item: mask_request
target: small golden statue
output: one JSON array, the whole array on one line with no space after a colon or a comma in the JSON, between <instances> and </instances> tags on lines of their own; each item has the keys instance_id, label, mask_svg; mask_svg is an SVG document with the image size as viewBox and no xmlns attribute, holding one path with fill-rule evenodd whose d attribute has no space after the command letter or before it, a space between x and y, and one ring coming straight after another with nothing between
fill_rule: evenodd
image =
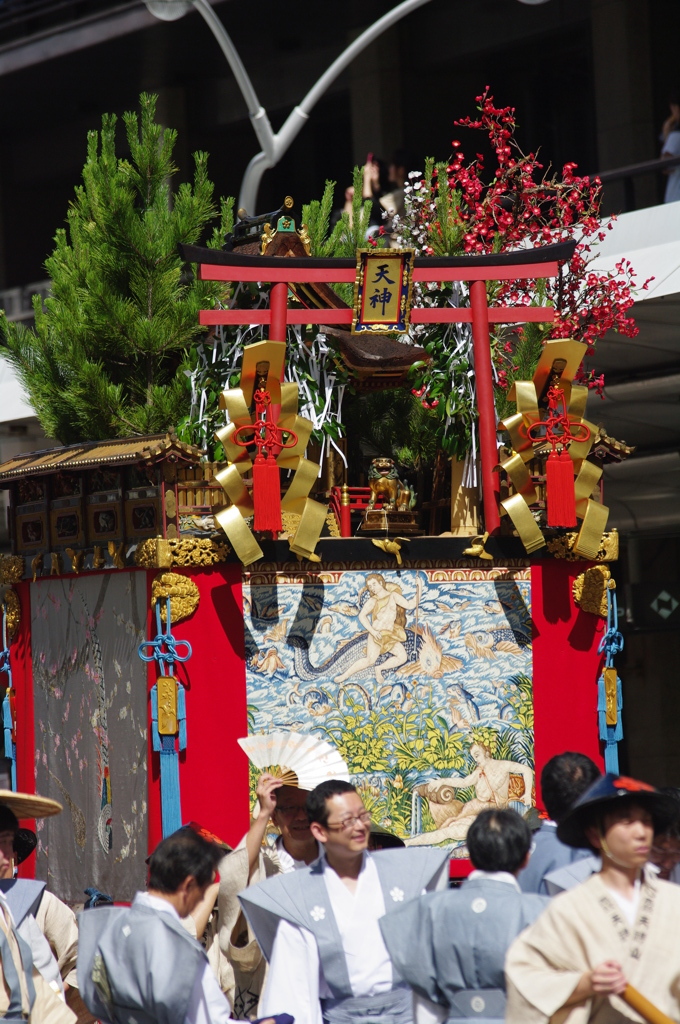
<instances>
[{"instance_id":1,"label":"small golden statue","mask_svg":"<svg viewBox=\"0 0 680 1024\"><path fill-rule=\"evenodd\" d=\"M368 479L371 495L364 514L364 520L361 526L361 532L398 532L402 534L418 534L422 532L419 526L415 492L409 484L400 479L398 469L393 459L386 457L380 457L373 460L369 468ZM382 499L382 508L376 508L377 499Z\"/></svg>"}]
</instances>

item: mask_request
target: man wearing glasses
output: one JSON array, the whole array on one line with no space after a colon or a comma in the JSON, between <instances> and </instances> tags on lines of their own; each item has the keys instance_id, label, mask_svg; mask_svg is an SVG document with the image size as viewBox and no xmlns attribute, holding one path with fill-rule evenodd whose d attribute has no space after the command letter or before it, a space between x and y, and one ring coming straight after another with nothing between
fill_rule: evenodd
<instances>
[{"instance_id":1,"label":"man wearing glasses","mask_svg":"<svg viewBox=\"0 0 680 1024\"><path fill-rule=\"evenodd\" d=\"M341 780L329 780L318 785L306 798L311 835L323 846L323 856L309 867L273 878L242 893L239 898L251 926L270 964L259 1013L269 1015L269 1005L286 1006L299 1024L343 1024L351 1018L357 1024L379 1018L382 1024L408 1024L412 1019L410 990L394 969L382 937L378 920L411 899L446 882L449 852L441 849L391 849L369 854L370 816L354 786Z\"/></svg>"}]
</instances>

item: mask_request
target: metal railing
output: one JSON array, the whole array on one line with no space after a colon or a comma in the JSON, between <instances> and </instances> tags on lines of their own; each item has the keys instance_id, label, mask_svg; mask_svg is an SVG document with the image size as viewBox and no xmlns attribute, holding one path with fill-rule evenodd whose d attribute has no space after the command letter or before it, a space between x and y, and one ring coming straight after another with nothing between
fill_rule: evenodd
<instances>
[{"instance_id":1,"label":"metal railing","mask_svg":"<svg viewBox=\"0 0 680 1024\"><path fill-rule=\"evenodd\" d=\"M56 23L67 23L75 20L74 11L76 6L72 0L0 0L0 31L23 23L43 18L50 18ZM121 0L80 0L78 16L88 13L100 12L104 9L121 6ZM85 9L90 8L89 12Z\"/></svg>"},{"instance_id":2,"label":"metal railing","mask_svg":"<svg viewBox=\"0 0 680 1024\"><path fill-rule=\"evenodd\" d=\"M624 208L619 212L630 212L636 208L634 180L639 177L662 172L680 166L680 156L674 156L645 161L601 172L590 176L599 178L603 186L622 181L624 197Z\"/></svg>"}]
</instances>

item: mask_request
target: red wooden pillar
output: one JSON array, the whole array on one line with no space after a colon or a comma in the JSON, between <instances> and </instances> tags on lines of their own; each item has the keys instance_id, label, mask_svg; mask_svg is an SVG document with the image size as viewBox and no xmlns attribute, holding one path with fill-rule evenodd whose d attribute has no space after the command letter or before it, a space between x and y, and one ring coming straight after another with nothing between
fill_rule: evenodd
<instances>
[{"instance_id":1,"label":"red wooden pillar","mask_svg":"<svg viewBox=\"0 0 680 1024\"><path fill-rule=\"evenodd\" d=\"M482 490L485 529L491 534L497 532L500 526L499 502L500 494L500 479L494 469L498 461L498 452L489 331L489 319L485 280L479 280L470 282L470 291L472 314L472 332L475 376L479 417Z\"/></svg>"},{"instance_id":2,"label":"red wooden pillar","mask_svg":"<svg viewBox=\"0 0 680 1024\"><path fill-rule=\"evenodd\" d=\"M288 284L285 282L279 282L271 284L270 297L270 311L271 317L269 335L269 340L273 341L286 342L287 329L287 312L288 314L287 302Z\"/></svg>"},{"instance_id":3,"label":"red wooden pillar","mask_svg":"<svg viewBox=\"0 0 680 1024\"><path fill-rule=\"evenodd\" d=\"M14 585L20 604L20 627L16 638L10 645L10 654L13 682L16 693L16 705L17 727L16 733L17 779L17 791L31 793L35 793L35 750L31 628L30 583L26 580ZM19 876L27 878L35 878L35 853L19 866ZM20 824L35 830L35 821L22 820ZM4 688L7 678L4 674L1 679Z\"/></svg>"}]
</instances>

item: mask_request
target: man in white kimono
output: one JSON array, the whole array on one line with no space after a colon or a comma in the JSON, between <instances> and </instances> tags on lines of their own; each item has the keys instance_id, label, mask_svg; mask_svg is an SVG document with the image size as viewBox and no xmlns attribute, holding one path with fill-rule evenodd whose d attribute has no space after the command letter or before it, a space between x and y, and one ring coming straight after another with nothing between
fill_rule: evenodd
<instances>
[{"instance_id":1,"label":"man in white kimono","mask_svg":"<svg viewBox=\"0 0 680 1024\"><path fill-rule=\"evenodd\" d=\"M532 834L526 822L512 809L482 811L469 828L467 839L468 852L475 869L459 889L428 894L404 904L390 916L382 919L383 936L394 966L414 990L414 1017L416 1024L428 1024L445 1020L474 1021L478 1024L502 1024L505 1007L504 961L508 947L517 935L537 918L548 903L548 897L522 893L517 883L517 874L528 860Z\"/></svg>"},{"instance_id":2,"label":"man in white kimono","mask_svg":"<svg viewBox=\"0 0 680 1024\"><path fill-rule=\"evenodd\" d=\"M0 1018L8 1024L76 1024L76 1016L66 1005L61 996L56 994L32 963L31 950L16 930L10 909L4 897L0 892Z\"/></svg>"},{"instance_id":3,"label":"man in white kimono","mask_svg":"<svg viewBox=\"0 0 680 1024\"><path fill-rule=\"evenodd\" d=\"M381 935L379 920L407 900L447 879L448 851L392 849L369 854L370 816L354 786L346 782L332 779L317 786L308 797L307 807L312 835L323 845L324 856L307 868L273 878L240 894L243 909L270 964L259 1013L270 1014L273 1007L284 1008L293 1015L297 1024L342 1024L350 1014L353 1024L367 1024L380 1018L382 1024L407 1024L412 1019L410 990L393 966Z\"/></svg>"},{"instance_id":4,"label":"man in white kimono","mask_svg":"<svg viewBox=\"0 0 680 1024\"><path fill-rule=\"evenodd\" d=\"M541 773L541 795L549 817L534 835L532 852L528 865L518 876L518 882L523 892L550 895L545 879L549 873L571 864L586 855L585 851L576 850L561 842L557 836L557 827L580 796L601 774L596 764L586 755L576 752L565 752L550 759L544 766Z\"/></svg>"},{"instance_id":5,"label":"man in white kimono","mask_svg":"<svg viewBox=\"0 0 680 1024\"><path fill-rule=\"evenodd\" d=\"M553 1018L563 1024L624 1024L641 1019L630 1007L628 986L632 986L674 1020L680 1019L680 958L671 954L680 918L680 888L657 877L645 869L655 833L662 832L675 815L674 801L646 784L630 778L608 774L595 782L581 797L557 829L560 840L576 848L589 848L601 856L602 869L582 884L552 900L538 920L515 940L506 959L507 1001L506 1024L545 1024Z\"/></svg>"}]
</instances>

